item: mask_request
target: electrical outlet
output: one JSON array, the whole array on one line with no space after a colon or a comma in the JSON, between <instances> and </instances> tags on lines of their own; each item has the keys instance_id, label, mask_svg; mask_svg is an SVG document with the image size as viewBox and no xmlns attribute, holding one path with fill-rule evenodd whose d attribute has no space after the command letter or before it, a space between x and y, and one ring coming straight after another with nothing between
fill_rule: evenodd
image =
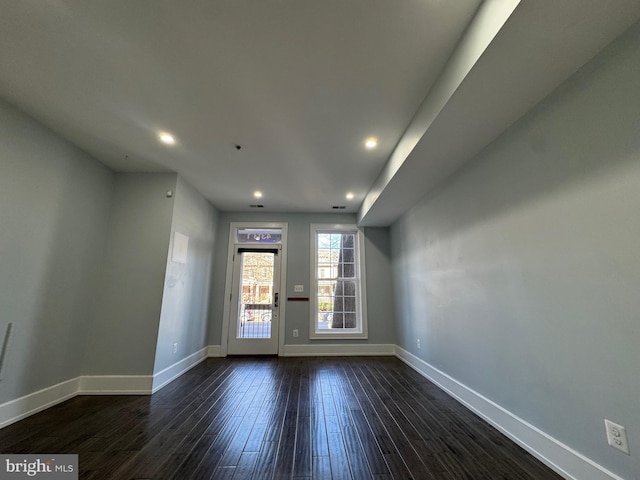
<instances>
[{"instance_id":1,"label":"electrical outlet","mask_svg":"<svg viewBox=\"0 0 640 480\"><path fill-rule=\"evenodd\" d=\"M629 450L628 441L625 428L622 426L610 421L606 419L604 420L606 431L608 444L613 447L629 455L630 454Z\"/></svg>"},{"instance_id":2,"label":"electrical outlet","mask_svg":"<svg viewBox=\"0 0 640 480\"><path fill-rule=\"evenodd\" d=\"M299 330L297 329L293 329L293 337L299 337Z\"/></svg>"},{"instance_id":3,"label":"electrical outlet","mask_svg":"<svg viewBox=\"0 0 640 480\"><path fill-rule=\"evenodd\" d=\"M177 353L178 343L173 343L172 350L172 354L176 354Z\"/></svg>"},{"instance_id":4,"label":"electrical outlet","mask_svg":"<svg viewBox=\"0 0 640 480\"><path fill-rule=\"evenodd\" d=\"M421 349L421 343L420 339L417 339L417 348L420 349Z\"/></svg>"}]
</instances>

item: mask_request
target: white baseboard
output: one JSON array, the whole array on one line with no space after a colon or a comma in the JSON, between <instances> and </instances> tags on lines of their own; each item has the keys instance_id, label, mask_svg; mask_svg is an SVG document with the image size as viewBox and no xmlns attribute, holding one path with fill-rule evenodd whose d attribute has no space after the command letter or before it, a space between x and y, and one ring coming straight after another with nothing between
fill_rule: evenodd
<instances>
[{"instance_id":1,"label":"white baseboard","mask_svg":"<svg viewBox=\"0 0 640 480\"><path fill-rule=\"evenodd\" d=\"M208 353L210 347L205 347L157 373L153 375L152 388L150 393L154 393L198 364L204 360L209 356Z\"/></svg>"},{"instance_id":2,"label":"white baseboard","mask_svg":"<svg viewBox=\"0 0 640 480\"><path fill-rule=\"evenodd\" d=\"M51 386L5 403L0 405L0 429L17 422L27 417L79 395L146 395L151 394L152 380L153 376L80 376Z\"/></svg>"},{"instance_id":3,"label":"white baseboard","mask_svg":"<svg viewBox=\"0 0 640 480\"><path fill-rule=\"evenodd\" d=\"M403 361L492 425L537 458L567 479L619 480L623 479L480 394L402 348L391 344L305 344L284 346L283 356L337 356L394 355ZM57 384L0 405L0 429L77 395L146 395L156 391L208 357L219 357L221 349L219 345L210 345L154 375L118 376L81 376Z\"/></svg>"},{"instance_id":4,"label":"white baseboard","mask_svg":"<svg viewBox=\"0 0 640 480\"><path fill-rule=\"evenodd\" d=\"M154 375L90 375L77 377L10 401L0 405L0 429L78 395L149 395L155 392L208 357L220 357L220 345L210 345Z\"/></svg>"},{"instance_id":5,"label":"white baseboard","mask_svg":"<svg viewBox=\"0 0 640 480\"><path fill-rule=\"evenodd\" d=\"M613 473L522 419L414 355L400 347L396 345L395 350L396 356L485 420L534 456L565 478L575 480L583 479L598 480L624 480Z\"/></svg>"},{"instance_id":6,"label":"white baseboard","mask_svg":"<svg viewBox=\"0 0 640 480\"><path fill-rule=\"evenodd\" d=\"M284 345L284 350L281 356L390 356L395 355L395 345L391 344L299 344L297 345L292 344L288 345Z\"/></svg>"},{"instance_id":7,"label":"white baseboard","mask_svg":"<svg viewBox=\"0 0 640 480\"><path fill-rule=\"evenodd\" d=\"M0 428L7 426L20 420L64 401L77 395L79 380L79 376L16 399L10 401L0 405Z\"/></svg>"},{"instance_id":8,"label":"white baseboard","mask_svg":"<svg viewBox=\"0 0 640 480\"><path fill-rule=\"evenodd\" d=\"M148 395L152 393L153 376L149 375L101 375L99 376L84 376L80 377L79 388L77 392L78 395Z\"/></svg>"},{"instance_id":9,"label":"white baseboard","mask_svg":"<svg viewBox=\"0 0 640 480\"><path fill-rule=\"evenodd\" d=\"M221 346L219 345L209 345L207 348L207 357L221 357Z\"/></svg>"}]
</instances>

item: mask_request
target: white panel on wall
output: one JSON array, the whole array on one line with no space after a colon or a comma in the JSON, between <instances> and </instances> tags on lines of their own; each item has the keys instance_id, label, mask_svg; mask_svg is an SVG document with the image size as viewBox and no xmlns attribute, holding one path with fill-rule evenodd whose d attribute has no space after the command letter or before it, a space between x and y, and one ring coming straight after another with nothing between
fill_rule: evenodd
<instances>
[{"instance_id":1,"label":"white panel on wall","mask_svg":"<svg viewBox=\"0 0 640 480\"><path fill-rule=\"evenodd\" d=\"M173 262L186 264L187 262L188 249L189 237L183 234L176 231L174 237L172 256L172 260Z\"/></svg>"}]
</instances>

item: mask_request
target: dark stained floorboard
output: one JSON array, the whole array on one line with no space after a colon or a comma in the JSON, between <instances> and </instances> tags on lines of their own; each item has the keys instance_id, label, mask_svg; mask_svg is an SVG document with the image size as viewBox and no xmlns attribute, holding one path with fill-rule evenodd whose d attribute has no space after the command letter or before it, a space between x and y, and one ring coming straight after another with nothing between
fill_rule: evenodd
<instances>
[{"instance_id":1,"label":"dark stained floorboard","mask_svg":"<svg viewBox=\"0 0 640 480\"><path fill-rule=\"evenodd\" d=\"M470 480L561 480L558 475L396 358L391 357L267 358L210 358L151 396L79 396L0 430L0 453L78 453L81 479L154 480L212 479L255 480L371 480Z\"/></svg>"}]
</instances>

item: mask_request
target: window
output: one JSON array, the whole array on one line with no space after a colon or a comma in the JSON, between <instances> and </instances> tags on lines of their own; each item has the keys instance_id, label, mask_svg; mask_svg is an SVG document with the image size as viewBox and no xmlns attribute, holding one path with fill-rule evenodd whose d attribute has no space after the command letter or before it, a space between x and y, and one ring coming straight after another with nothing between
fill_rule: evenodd
<instances>
[{"instance_id":1,"label":"window","mask_svg":"<svg viewBox=\"0 0 640 480\"><path fill-rule=\"evenodd\" d=\"M241 244L282 244L282 228L236 228L236 243Z\"/></svg>"},{"instance_id":2,"label":"window","mask_svg":"<svg viewBox=\"0 0 640 480\"><path fill-rule=\"evenodd\" d=\"M329 336L333 338L367 338L364 262L364 240L362 234L355 225L334 225L312 224L311 229L311 313L311 338L325 338Z\"/></svg>"}]
</instances>

